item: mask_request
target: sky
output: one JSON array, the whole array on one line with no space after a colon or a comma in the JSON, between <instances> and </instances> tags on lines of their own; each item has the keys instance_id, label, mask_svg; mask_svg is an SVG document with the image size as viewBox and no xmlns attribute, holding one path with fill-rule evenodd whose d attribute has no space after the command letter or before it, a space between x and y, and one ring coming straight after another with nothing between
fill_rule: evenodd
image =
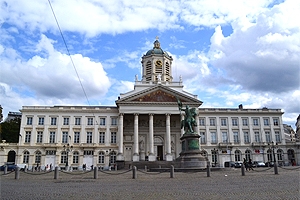
<instances>
[{"instance_id":1,"label":"sky","mask_svg":"<svg viewBox=\"0 0 300 200\"><path fill-rule=\"evenodd\" d=\"M280 109L284 112L283 123L294 126L300 110L300 1L296 0L161 0L154 1L144 0L38 0L0 0L0 104L3 108L4 118L9 111L18 111L24 106L85 105L114 106L119 94L133 90L135 75L141 76L141 58L148 50L152 49L155 38L159 37L161 48L173 57L172 71L174 82L182 76L185 91L198 95L199 100L203 101L202 108L237 108L240 103L245 108L266 108Z\"/></svg>"}]
</instances>

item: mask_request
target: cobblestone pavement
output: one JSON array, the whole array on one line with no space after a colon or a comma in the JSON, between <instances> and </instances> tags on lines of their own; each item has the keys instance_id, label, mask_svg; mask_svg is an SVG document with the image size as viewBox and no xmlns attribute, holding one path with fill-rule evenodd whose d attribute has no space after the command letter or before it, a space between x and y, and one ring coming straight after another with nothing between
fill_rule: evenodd
<instances>
[{"instance_id":1,"label":"cobblestone pavement","mask_svg":"<svg viewBox=\"0 0 300 200\"><path fill-rule=\"evenodd\" d=\"M20 199L25 200L41 200L45 199L49 200L53 199L60 200L75 199L88 199L86 200L101 199L123 200L132 199L149 199L154 200L158 199L169 200L183 199L187 200L192 199L217 200L228 199L235 199L268 200L272 199L293 200L300 200L300 195L299 191L300 185L300 171L299 167L287 167L278 169L279 174L275 176L273 168L258 168L251 172L246 171L243 177L240 169L229 169L217 171L211 171L210 177L207 177L206 171L202 172L192 173L174 172L174 178L170 178L170 172L159 173L155 172L146 172L138 170L136 179L133 179L133 175L132 171L124 171L98 172L98 178L94 180L94 174L92 171L87 173L78 172L68 173L59 172L59 178L54 180L54 172L45 173L35 172L32 174L20 172L19 179L15 179L15 173L4 175L0 174L1 182L0 184L1 192L0 196L2 200L16 200Z\"/></svg>"}]
</instances>

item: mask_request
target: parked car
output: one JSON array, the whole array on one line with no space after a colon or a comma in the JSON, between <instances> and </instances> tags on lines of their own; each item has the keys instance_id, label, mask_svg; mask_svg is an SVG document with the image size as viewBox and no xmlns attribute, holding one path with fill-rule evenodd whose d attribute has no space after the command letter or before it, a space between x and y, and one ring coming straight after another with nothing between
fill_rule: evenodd
<instances>
[{"instance_id":1,"label":"parked car","mask_svg":"<svg viewBox=\"0 0 300 200\"><path fill-rule=\"evenodd\" d=\"M265 163L265 166L269 167L273 167L274 166L274 162L270 161L269 161Z\"/></svg>"},{"instance_id":2,"label":"parked car","mask_svg":"<svg viewBox=\"0 0 300 200\"><path fill-rule=\"evenodd\" d=\"M239 162L235 162L235 168L241 168L243 163L242 161L237 161Z\"/></svg>"},{"instance_id":3,"label":"parked car","mask_svg":"<svg viewBox=\"0 0 300 200\"><path fill-rule=\"evenodd\" d=\"M255 167L265 167L266 166L264 162L262 161L254 161L252 166Z\"/></svg>"},{"instance_id":4,"label":"parked car","mask_svg":"<svg viewBox=\"0 0 300 200\"><path fill-rule=\"evenodd\" d=\"M228 161L224 162L224 167L235 167L235 162L231 161Z\"/></svg>"},{"instance_id":5,"label":"parked car","mask_svg":"<svg viewBox=\"0 0 300 200\"><path fill-rule=\"evenodd\" d=\"M3 165L0 167L0 171L4 171L5 166L7 166L7 171L14 171L17 166L18 165L12 164L5 164L7 165Z\"/></svg>"}]
</instances>

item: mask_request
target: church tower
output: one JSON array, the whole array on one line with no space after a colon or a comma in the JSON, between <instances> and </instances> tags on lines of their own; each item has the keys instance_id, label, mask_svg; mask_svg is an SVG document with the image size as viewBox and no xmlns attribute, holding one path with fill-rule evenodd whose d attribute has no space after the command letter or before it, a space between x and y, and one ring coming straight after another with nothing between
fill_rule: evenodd
<instances>
[{"instance_id":1,"label":"church tower","mask_svg":"<svg viewBox=\"0 0 300 200\"><path fill-rule=\"evenodd\" d=\"M141 63L143 68L142 73L142 81L144 82L153 83L160 82L163 84L168 83L166 82L171 83L173 79L172 74L172 65L173 57L169 56L167 52L162 50L160 46L160 42L159 41L157 36L155 41L153 49L151 49L144 55L143 55Z\"/></svg>"}]
</instances>

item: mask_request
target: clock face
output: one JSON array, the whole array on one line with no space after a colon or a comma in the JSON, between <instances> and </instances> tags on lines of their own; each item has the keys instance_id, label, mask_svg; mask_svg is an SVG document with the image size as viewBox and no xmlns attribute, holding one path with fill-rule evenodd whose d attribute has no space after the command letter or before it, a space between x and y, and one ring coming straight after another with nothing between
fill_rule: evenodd
<instances>
[{"instance_id":1,"label":"clock face","mask_svg":"<svg viewBox=\"0 0 300 200\"><path fill-rule=\"evenodd\" d=\"M156 66L161 67L162 65L162 61L161 60L157 60L156 62Z\"/></svg>"}]
</instances>

